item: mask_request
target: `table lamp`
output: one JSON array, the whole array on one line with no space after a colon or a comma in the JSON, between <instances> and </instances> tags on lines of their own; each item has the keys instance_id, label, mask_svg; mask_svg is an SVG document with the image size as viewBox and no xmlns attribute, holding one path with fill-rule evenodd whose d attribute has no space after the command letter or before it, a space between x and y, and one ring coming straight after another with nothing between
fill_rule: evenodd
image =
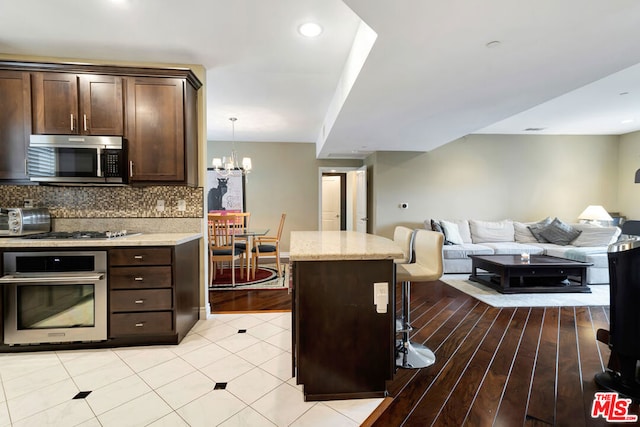
<instances>
[{"instance_id":1,"label":"table lamp","mask_svg":"<svg viewBox=\"0 0 640 427\"><path fill-rule=\"evenodd\" d=\"M603 206L597 205L589 205L578 217L578 219L585 223L596 225L603 226L603 221L613 221L613 219L609 213L605 210Z\"/></svg>"}]
</instances>

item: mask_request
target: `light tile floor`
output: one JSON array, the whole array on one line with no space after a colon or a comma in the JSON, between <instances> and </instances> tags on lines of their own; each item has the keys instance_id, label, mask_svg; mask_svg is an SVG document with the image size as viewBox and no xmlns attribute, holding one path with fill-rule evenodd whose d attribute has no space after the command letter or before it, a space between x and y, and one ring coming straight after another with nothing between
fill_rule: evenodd
<instances>
[{"instance_id":1,"label":"light tile floor","mask_svg":"<svg viewBox=\"0 0 640 427\"><path fill-rule=\"evenodd\" d=\"M199 321L179 345L14 354L0 354L0 426L171 426L252 426L356 426L361 424L382 401L382 399L362 399L321 402L304 402L302 390L291 376L291 313L256 313L215 315L206 321ZM73 398L80 392L91 392L84 398Z\"/></svg>"}]
</instances>

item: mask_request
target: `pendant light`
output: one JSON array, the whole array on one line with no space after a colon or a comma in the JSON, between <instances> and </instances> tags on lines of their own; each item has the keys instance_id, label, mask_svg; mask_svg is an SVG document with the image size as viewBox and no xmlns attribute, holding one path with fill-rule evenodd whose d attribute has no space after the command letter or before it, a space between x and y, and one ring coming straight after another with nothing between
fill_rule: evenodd
<instances>
[{"instance_id":1,"label":"pendant light","mask_svg":"<svg viewBox=\"0 0 640 427\"><path fill-rule=\"evenodd\" d=\"M235 170L240 170L244 176L252 170L252 162L250 157L243 157L242 159L241 166L238 162L238 157L235 145L235 123L238 119L235 117L230 117L232 128L232 150L230 156L226 156L221 158L212 158L212 166L217 170L220 175L227 176L231 174Z\"/></svg>"}]
</instances>

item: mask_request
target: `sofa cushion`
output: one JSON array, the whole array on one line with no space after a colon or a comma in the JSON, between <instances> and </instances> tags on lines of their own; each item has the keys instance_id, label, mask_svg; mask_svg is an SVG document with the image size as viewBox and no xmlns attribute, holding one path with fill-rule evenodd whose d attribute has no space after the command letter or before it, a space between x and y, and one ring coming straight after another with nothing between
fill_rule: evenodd
<instances>
[{"instance_id":1,"label":"sofa cushion","mask_svg":"<svg viewBox=\"0 0 640 427\"><path fill-rule=\"evenodd\" d=\"M440 220L440 224L444 232L445 239L456 245L463 244L464 242L460 233L458 225L452 222L444 220Z\"/></svg>"},{"instance_id":2,"label":"sofa cushion","mask_svg":"<svg viewBox=\"0 0 640 427\"><path fill-rule=\"evenodd\" d=\"M556 217L549 225L540 230L539 234L548 241L560 245L567 245L577 238L582 232L581 230L577 230L569 224L565 223Z\"/></svg>"},{"instance_id":3,"label":"sofa cushion","mask_svg":"<svg viewBox=\"0 0 640 427\"><path fill-rule=\"evenodd\" d=\"M538 241L529 229L528 226L533 223L529 223L515 222L515 220L513 224L514 226L514 241L521 243L534 243L538 242Z\"/></svg>"},{"instance_id":4,"label":"sofa cushion","mask_svg":"<svg viewBox=\"0 0 640 427\"><path fill-rule=\"evenodd\" d=\"M590 247L607 246L615 242L621 233L621 229L617 227L604 227L587 224L574 224L573 227L583 232L572 242L572 246L585 247Z\"/></svg>"},{"instance_id":5,"label":"sofa cushion","mask_svg":"<svg viewBox=\"0 0 640 427\"><path fill-rule=\"evenodd\" d=\"M489 242L481 244L492 249L495 254L506 255L515 255L523 253L527 253L536 255L544 252L543 248L539 246L526 244L515 242Z\"/></svg>"},{"instance_id":6,"label":"sofa cushion","mask_svg":"<svg viewBox=\"0 0 640 427\"><path fill-rule=\"evenodd\" d=\"M593 267L600 268L608 267L608 256L605 248L601 247L580 247L580 248L571 246L569 247L565 246L563 247L547 248L547 255L568 259L576 261L592 263Z\"/></svg>"},{"instance_id":7,"label":"sofa cushion","mask_svg":"<svg viewBox=\"0 0 640 427\"><path fill-rule=\"evenodd\" d=\"M486 246L477 244L469 243L465 243L460 245L452 245L443 247L443 259L468 259L468 255L490 255L494 253L492 249Z\"/></svg>"},{"instance_id":8,"label":"sofa cushion","mask_svg":"<svg viewBox=\"0 0 640 427\"><path fill-rule=\"evenodd\" d=\"M471 235L473 243L496 242L513 242L515 233L514 230L513 221L509 220L504 220L495 222L489 221L473 220L469 220Z\"/></svg>"}]
</instances>

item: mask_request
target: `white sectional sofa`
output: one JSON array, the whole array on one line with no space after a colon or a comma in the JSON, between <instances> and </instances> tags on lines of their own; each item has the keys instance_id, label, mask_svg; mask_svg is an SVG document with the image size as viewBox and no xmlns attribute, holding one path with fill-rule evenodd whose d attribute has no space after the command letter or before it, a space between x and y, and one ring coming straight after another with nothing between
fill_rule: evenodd
<instances>
[{"instance_id":1,"label":"white sectional sofa","mask_svg":"<svg viewBox=\"0 0 640 427\"><path fill-rule=\"evenodd\" d=\"M486 221L470 219L456 220L425 220L425 228L443 232L445 236L445 244L443 248L444 273L471 273L471 263L470 255L502 254L542 254L591 263L594 264L587 269L587 283L592 284L609 283L607 248L609 244L614 243L620 235L621 231L619 227L602 227L594 225L578 223L568 224L556 218L552 220L548 218L542 221L525 223L510 220L494 221Z\"/></svg>"}]
</instances>

